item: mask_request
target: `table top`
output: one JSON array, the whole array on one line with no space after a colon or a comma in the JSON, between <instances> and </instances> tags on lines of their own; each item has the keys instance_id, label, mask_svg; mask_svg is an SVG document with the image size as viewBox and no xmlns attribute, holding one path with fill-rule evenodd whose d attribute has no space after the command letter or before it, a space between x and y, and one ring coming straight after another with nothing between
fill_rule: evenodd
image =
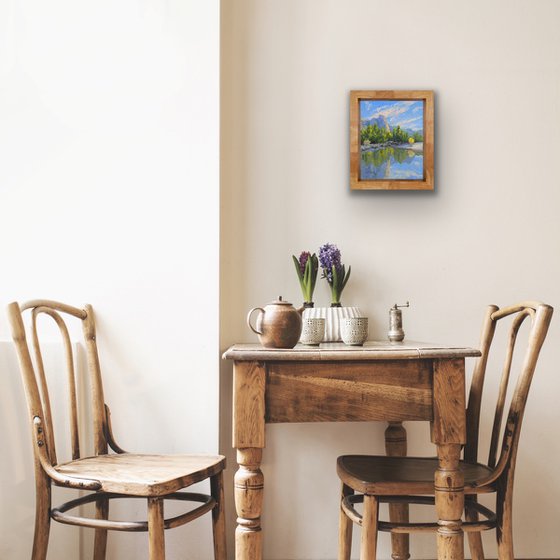
<instances>
[{"instance_id":1,"label":"table top","mask_svg":"<svg viewBox=\"0 0 560 560\"><path fill-rule=\"evenodd\" d=\"M236 344L232 346L223 354L223 358L238 361L369 361L373 360L448 359L480 356L479 350L467 347L419 342L405 340L401 342L375 341L368 341L362 346L349 346L341 342L333 343L323 343L318 346L309 346L298 344L294 349L281 349L265 348L259 344Z\"/></svg>"}]
</instances>

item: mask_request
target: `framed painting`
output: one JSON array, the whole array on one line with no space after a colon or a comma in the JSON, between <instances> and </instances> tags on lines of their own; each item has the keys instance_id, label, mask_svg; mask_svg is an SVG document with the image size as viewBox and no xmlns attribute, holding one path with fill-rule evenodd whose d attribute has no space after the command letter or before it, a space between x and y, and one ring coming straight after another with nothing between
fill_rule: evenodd
<instances>
[{"instance_id":1,"label":"framed painting","mask_svg":"<svg viewBox=\"0 0 560 560\"><path fill-rule=\"evenodd\" d=\"M350 91L350 182L352 190L434 190L434 114L433 91Z\"/></svg>"}]
</instances>

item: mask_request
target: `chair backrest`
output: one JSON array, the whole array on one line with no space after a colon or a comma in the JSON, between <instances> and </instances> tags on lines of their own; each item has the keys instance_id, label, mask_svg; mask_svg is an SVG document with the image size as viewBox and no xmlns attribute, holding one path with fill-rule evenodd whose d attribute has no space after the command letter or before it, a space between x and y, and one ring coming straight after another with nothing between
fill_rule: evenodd
<instances>
[{"instance_id":1,"label":"chair backrest","mask_svg":"<svg viewBox=\"0 0 560 560\"><path fill-rule=\"evenodd\" d=\"M504 473L513 473L523 416L531 383L541 348L544 342L552 316L553 308L540 302L524 302L517 305L501 309L493 305L488 307L483 325L480 348L481 355L474 368L467 410L467 441L464 452L464 459L470 462L476 462L478 453L480 414L484 382L492 344L498 323L509 316L510 324L494 417L487 465L494 469L493 480L497 479ZM513 356L521 326L527 319L530 323L526 347L523 356ZM512 364L519 364L519 370L503 432L502 427L509 383L512 378ZM498 450L501 437L501 448Z\"/></svg>"},{"instance_id":2,"label":"chair backrest","mask_svg":"<svg viewBox=\"0 0 560 560\"><path fill-rule=\"evenodd\" d=\"M75 361L72 343L65 319L72 317L78 319L81 323L86 351L92 403L94 449L96 454L106 454L108 450L107 439L108 429L96 342L95 326L92 307L88 305L81 309L57 302L45 300L34 300L20 306L14 302L8 306L8 315L21 369L32 432L34 452L37 464L41 453L40 447L46 446L46 453L51 466L57 465L57 456L50 396L38 331L38 318L43 315L50 317L57 325L61 335L64 350L68 391L70 434L72 459L81 458L78 425L78 403L76 387ZM28 329L31 341L31 350L28 342L23 317L25 311L29 311L31 323Z\"/></svg>"}]
</instances>

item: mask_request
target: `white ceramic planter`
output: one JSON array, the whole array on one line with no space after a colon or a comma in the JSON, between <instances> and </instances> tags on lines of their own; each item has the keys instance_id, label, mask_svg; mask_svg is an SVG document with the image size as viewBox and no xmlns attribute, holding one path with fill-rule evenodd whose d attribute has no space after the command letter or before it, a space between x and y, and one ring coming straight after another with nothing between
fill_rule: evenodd
<instances>
[{"instance_id":1,"label":"white ceramic planter","mask_svg":"<svg viewBox=\"0 0 560 560\"><path fill-rule=\"evenodd\" d=\"M305 309L303 313L303 318L325 318L326 320L324 342L338 342L342 340L340 326L341 328L341 319L348 317L362 317L361 313L358 307L319 307Z\"/></svg>"}]
</instances>

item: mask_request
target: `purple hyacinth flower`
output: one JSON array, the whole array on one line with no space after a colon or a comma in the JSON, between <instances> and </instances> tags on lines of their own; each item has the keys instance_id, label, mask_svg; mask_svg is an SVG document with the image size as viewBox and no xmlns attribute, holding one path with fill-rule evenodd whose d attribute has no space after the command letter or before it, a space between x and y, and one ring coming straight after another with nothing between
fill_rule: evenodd
<instances>
[{"instance_id":1,"label":"purple hyacinth flower","mask_svg":"<svg viewBox=\"0 0 560 560\"><path fill-rule=\"evenodd\" d=\"M300 255L299 260L299 264L302 277L303 276L305 272L305 268L308 260L311 255L310 252L303 251Z\"/></svg>"},{"instance_id":2,"label":"purple hyacinth flower","mask_svg":"<svg viewBox=\"0 0 560 560\"><path fill-rule=\"evenodd\" d=\"M329 243L327 243L319 248L319 257L320 265L323 270L322 275L327 278L327 281L331 284L333 280L332 270L334 266L338 274L342 270L341 257L340 251L336 245Z\"/></svg>"}]
</instances>

